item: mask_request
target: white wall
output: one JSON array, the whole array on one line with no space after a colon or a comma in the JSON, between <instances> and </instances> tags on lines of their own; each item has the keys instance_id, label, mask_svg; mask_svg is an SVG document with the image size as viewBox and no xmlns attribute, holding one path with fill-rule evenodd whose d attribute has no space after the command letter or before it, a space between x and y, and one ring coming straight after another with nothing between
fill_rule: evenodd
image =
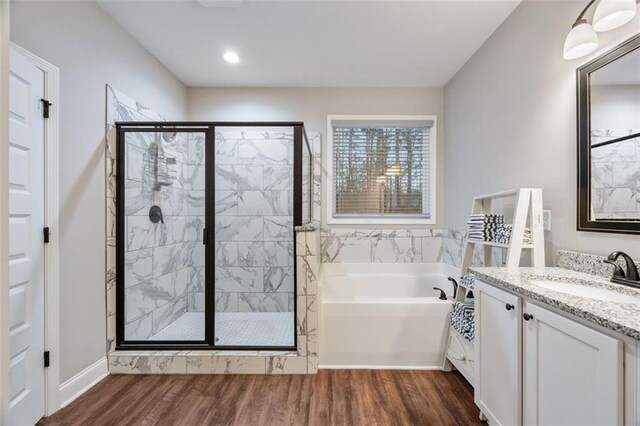
<instances>
[{"instance_id":1,"label":"white wall","mask_svg":"<svg viewBox=\"0 0 640 426\"><path fill-rule=\"evenodd\" d=\"M4 342L0 346L0 424L8 424L9 418L9 365L10 355L8 344L3 344L9 341L9 318L8 309L9 305L8 252L9 239L8 234L8 194L9 119L9 104L8 100L9 86L9 30L10 6L9 2L1 1L0 6L0 190L0 321L0 342Z\"/></svg>"},{"instance_id":2,"label":"white wall","mask_svg":"<svg viewBox=\"0 0 640 426\"><path fill-rule=\"evenodd\" d=\"M436 227L441 227L443 222L443 197L442 184L444 175L443 164L444 121L443 112L443 92L442 88L360 89L318 88L188 88L188 116L190 120L269 121L304 121L307 132L323 132L323 154L326 159L326 142L327 114L366 114L411 115L438 115L437 150L438 154L437 221ZM325 197L326 191L323 190L323 206L326 201Z\"/></svg>"},{"instance_id":3,"label":"white wall","mask_svg":"<svg viewBox=\"0 0 640 426\"><path fill-rule=\"evenodd\" d=\"M60 271L61 329L60 378L63 382L105 356L105 161L104 155L105 109L105 84L109 84L170 119L186 119L186 88L177 79L92 1L28 2L19 1L11 4L11 40L60 68L60 105L52 106L60 109Z\"/></svg>"},{"instance_id":4,"label":"white wall","mask_svg":"<svg viewBox=\"0 0 640 426\"><path fill-rule=\"evenodd\" d=\"M591 107L591 128L600 130L609 129L640 129L640 85L600 85L591 87L590 97Z\"/></svg>"},{"instance_id":5,"label":"white wall","mask_svg":"<svg viewBox=\"0 0 640 426\"><path fill-rule=\"evenodd\" d=\"M463 229L469 211L470 201L474 195L515 187L542 187L545 207L552 210L552 230L547 250L560 248L604 255L614 250L622 250L640 259L640 240L638 236L580 232L576 231L577 147L576 137L576 69L589 60L565 61L562 56L564 38L584 4L580 2L525 0L453 78L445 88L445 133L447 137L445 152L445 227ZM592 58L640 31L640 16L625 27L609 33L600 34L601 47Z\"/></svg>"}]
</instances>

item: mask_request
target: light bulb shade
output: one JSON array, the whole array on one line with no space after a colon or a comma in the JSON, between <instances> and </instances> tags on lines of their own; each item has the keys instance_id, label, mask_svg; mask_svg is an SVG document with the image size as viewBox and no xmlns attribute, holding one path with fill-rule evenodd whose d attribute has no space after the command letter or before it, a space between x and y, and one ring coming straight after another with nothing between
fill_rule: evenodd
<instances>
[{"instance_id":1,"label":"light bulb shade","mask_svg":"<svg viewBox=\"0 0 640 426\"><path fill-rule=\"evenodd\" d=\"M569 60L579 58L588 54L595 50L598 45L598 36L591 26L586 21L574 26L568 34L565 40L564 47L564 58Z\"/></svg>"},{"instance_id":2,"label":"light bulb shade","mask_svg":"<svg viewBox=\"0 0 640 426\"><path fill-rule=\"evenodd\" d=\"M612 30L621 26L633 19L637 11L636 0L600 0L595 11L593 19L593 29L598 32L600 32Z\"/></svg>"}]
</instances>

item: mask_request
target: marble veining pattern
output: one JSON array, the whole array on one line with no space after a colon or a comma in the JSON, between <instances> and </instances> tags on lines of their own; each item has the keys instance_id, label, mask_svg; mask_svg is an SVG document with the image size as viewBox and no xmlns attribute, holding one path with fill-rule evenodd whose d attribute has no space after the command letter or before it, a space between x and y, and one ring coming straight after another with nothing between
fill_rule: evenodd
<instances>
[{"instance_id":1,"label":"marble veining pattern","mask_svg":"<svg viewBox=\"0 0 640 426\"><path fill-rule=\"evenodd\" d=\"M640 137L637 137L608 145L591 148L591 165L592 175L591 194L592 206L596 219L608 219L613 218L636 219L640 218ZM640 129L592 129L591 134L591 142L594 144L640 132Z\"/></svg>"},{"instance_id":2,"label":"marble veining pattern","mask_svg":"<svg viewBox=\"0 0 640 426\"><path fill-rule=\"evenodd\" d=\"M127 339L144 339L199 304L193 300L200 300L198 311L204 308L204 282L203 251L196 242L202 234L204 207L203 177L204 138L194 138L189 141L179 141L167 151L177 158L175 187L161 194L160 201L166 204L168 226L152 228L134 217L145 215L151 205L149 198L152 191L145 188L142 171L127 167L128 217L132 219L131 226L127 225L127 278L128 287L134 287L158 279L149 289L152 294L181 295L187 292L188 297L175 299L160 306L158 316L144 315L130 321ZM316 373L318 363L317 338L316 279L319 265L320 239L318 225L303 227L297 235L314 234L308 240L311 245L297 258L306 265L303 282L298 284L298 295L310 296L304 301L305 315L305 334L297 334L299 351L261 351L115 351L115 219L116 121L165 121L162 117L135 101L107 86L106 167L107 244L106 281L107 303L107 345L110 373L158 373L163 374L200 373L241 374ZM218 190L236 191L261 189L263 175L250 175L259 168L267 169L269 190L279 191L286 184L282 181L285 152L283 148L286 134L266 135L275 149L270 155L256 155L256 145L220 142L219 150L222 154L216 171ZM292 221L272 217L260 222L260 229L243 233L244 226L257 221L248 220L237 223L224 222L228 234L236 237L230 243L254 240L263 233L274 238L262 247L272 255L264 255L264 266L283 266L285 256L293 257L293 243L286 244L286 238L293 240ZM314 159L313 194L313 219L320 220L320 184L321 178L320 133L310 133L313 146L318 154ZM158 253L179 269L174 271L164 268L159 276L154 267L154 249L184 243L180 258L171 257L172 249L159 249ZM131 157L140 156L148 146L148 141L139 136L128 145ZM238 305L239 293L218 293L215 304ZM227 246L222 262L237 266L238 247ZM236 178L240 169L247 171L245 180ZM294 298L290 296L288 302L291 310ZM177 279L188 275L187 283ZM290 267L294 264L289 259L286 266ZM181 273L186 268L190 273Z\"/></svg>"},{"instance_id":3,"label":"marble veining pattern","mask_svg":"<svg viewBox=\"0 0 640 426\"><path fill-rule=\"evenodd\" d=\"M347 228L322 228L320 245L321 261L325 263L345 263L354 262L358 263L377 262L401 263L442 262L461 267L464 245L465 234L451 230L424 228L402 229L403 228L383 229Z\"/></svg>"},{"instance_id":4,"label":"marble veining pattern","mask_svg":"<svg viewBox=\"0 0 640 426\"><path fill-rule=\"evenodd\" d=\"M110 372L124 374L316 374L318 366L318 354L317 277L319 261L319 229L309 226L304 230L296 231L296 244L305 246L298 256L297 263L309 266L298 284L298 321L296 328L297 351L228 351L206 350L178 351L113 351L108 356ZM222 297L221 304L239 302L233 298L241 293L220 293L216 295L216 305ZM141 333L148 333L153 325L140 321L137 325ZM173 310L172 304L166 304Z\"/></svg>"},{"instance_id":5,"label":"marble veining pattern","mask_svg":"<svg viewBox=\"0 0 640 426\"><path fill-rule=\"evenodd\" d=\"M291 128L219 128L216 133L216 221L215 228L216 254L216 308L223 312L285 312L293 310L289 300L293 298L293 255L291 247L294 243L293 224L293 159L292 155L293 133Z\"/></svg>"},{"instance_id":6,"label":"marble veining pattern","mask_svg":"<svg viewBox=\"0 0 640 426\"><path fill-rule=\"evenodd\" d=\"M640 298L640 291L629 287L611 283L607 280L596 276L557 267L543 268L485 268L473 267L468 270L481 280L551 306L621 334L640 340L640 304L610 302L576 296L540 287L534 284L532 280L546 280L572 283L612 290Z\"/></svg>"}]
</instances>

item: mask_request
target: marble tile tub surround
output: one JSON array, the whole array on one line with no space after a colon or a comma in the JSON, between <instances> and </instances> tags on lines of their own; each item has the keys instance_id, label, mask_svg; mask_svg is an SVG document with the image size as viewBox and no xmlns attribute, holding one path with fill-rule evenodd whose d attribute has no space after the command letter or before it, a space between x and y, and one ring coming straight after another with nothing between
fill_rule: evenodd
<instances>
[{"instance_id":1,"label":"marble tile tub surround","mask_svg":"<svg viewBox=\"0 0 640 426\"><path fill-rule=\"evenodd\" d=\"M556 308L621 334L640 340L640 304L610 302L575 296L537 286L531 281L536 280L545 280L566 282L612 290L640 298L640 291L629 287L611 283L606 279L596 276L559 267L539 268L493 268L471 267L470 272L482 280L516 293Z\"/></svg>"},{"instance_id":2,"label":"marble tile tub surround","mask_svg":"<svg viewBox=\"0 0 640 426\"><path fill-rule=\"evenodd\" d=\"M462 266L462 261L466 237L466 232L450 229L436 229L420 228L404 229L322 228L321 233L321 262L326 263L416 263L442 262L458 267ZM482 254L478 246L474 254L473 264L482 265ZM494 260L494 266L500 266L502 262L499 251L495 251Z\"/></svg>"},{"instance_id":3,"label":"marble tile tub surround","mask_svg":"<svg viewBox=\"0 0 640 426\"><path fill-rule=\"evenodd\" d=\"M557 250L555 260L556 266L562 268L594 275L604 278L609 279L613 276L614 267L612 265L602 262L607 258L604 256L595 255L562 250ZM619 258L618 263L626 272L626 265L623 259ZM636 265L640 270L640 261L636 261Z\"/></svg>"}]
</instances>

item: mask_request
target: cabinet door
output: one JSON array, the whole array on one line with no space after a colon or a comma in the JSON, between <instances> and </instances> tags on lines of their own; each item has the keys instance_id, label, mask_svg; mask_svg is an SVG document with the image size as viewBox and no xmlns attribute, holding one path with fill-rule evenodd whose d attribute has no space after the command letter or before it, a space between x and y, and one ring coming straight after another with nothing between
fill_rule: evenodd
<instances>
[{"instance_id":1,"label":"cabinet door","mask_svg":"<svg viewBox=\"0 0 640 426\"><path fill-rule=\"evenodd\" d=\"M477 373L475 393L476 403L492 425L516 425L521 423L521 315L520 299L516 296L478 281L476 285L476 343Z\"/></svg>"},{"instance_id":2,"label":"cabinet door","mask_svg":"<svg viewBox=\"0 0 640 426\"><path fill-rule=\"evenodd\" d=\"M612 425L623 424L623 377L622 342L569 319L527 302L522 310L533 317L523 323L524 332L523 377L523 419L525 425Z\"/></svg>"}]
</instances>

